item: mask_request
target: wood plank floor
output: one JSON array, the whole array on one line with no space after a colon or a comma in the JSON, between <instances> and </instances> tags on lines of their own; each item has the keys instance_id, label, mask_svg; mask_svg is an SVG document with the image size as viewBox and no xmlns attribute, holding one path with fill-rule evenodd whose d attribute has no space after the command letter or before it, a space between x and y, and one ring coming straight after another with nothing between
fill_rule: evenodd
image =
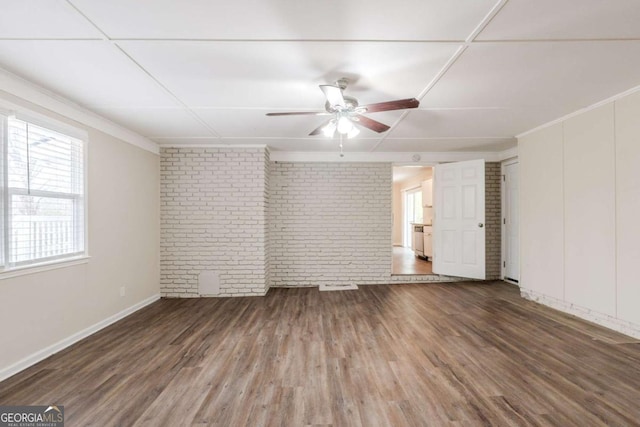
<instances>
[{"instance_id":1,"label":"wood plank floor","mask_svg":"<svg viewBox=\"0 0 640 427\"><path fill-rule=\"evenodd\" d=\"M557 426L623 426L640 425L640 342L521 299L516 287L499 282L477 283L365 286L356 291L320 292L316 288L272 289L266 297L215 299L162 300L80 342L0 384L0 404L64 404L68 426L120 426L139 425L162 426L203 425L238 426L506 426L510 425Z\"/></svg>"},{"instance_id":2,"label":"wood plank floor","mask_svg":"<svg viewBox=\"0 0 640 427\"><path fill-rule=\"evenodd\" d=\"M393 247L392 268L392 274L397 275L421 275L432 274L432 262L415 256L414 252L408 248L396 246Z\"/></svg>"}]
</instances>

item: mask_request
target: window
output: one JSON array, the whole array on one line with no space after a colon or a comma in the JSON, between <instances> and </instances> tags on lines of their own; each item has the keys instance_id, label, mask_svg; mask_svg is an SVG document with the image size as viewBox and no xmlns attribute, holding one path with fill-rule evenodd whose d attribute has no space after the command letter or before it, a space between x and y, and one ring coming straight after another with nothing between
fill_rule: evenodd
<instances>
[{"instance_id":1,"label":"window","mask_svg":"<svg viewBox=\"0 0 640 427\"><path fill-rule=\"evenodd\" d=\"M413 229L411 223L423 223L422 193L421 188L413 188L405 191L404 215L405 219L404 226L404 245L407 247L411 247Z\"/></svg>"},{"instance_id":2,"label":"window","mask_svg":"<svg viewBox=\"0 0 640 427\"><path fill-rule=\"evenodd\" d=\"M7 121L7 130L3 148L3 205L2 262L5 270L35 264L85 255L84 155L84 144L83 140L25 121L10 117Z\"/></svg>"}]
</instances>

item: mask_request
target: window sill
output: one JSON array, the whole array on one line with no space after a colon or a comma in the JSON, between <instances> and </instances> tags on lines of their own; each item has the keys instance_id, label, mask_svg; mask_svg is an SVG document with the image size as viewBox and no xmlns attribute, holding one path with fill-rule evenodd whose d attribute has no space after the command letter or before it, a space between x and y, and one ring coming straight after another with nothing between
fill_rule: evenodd
<instances>
[{"instance_id":1,"label":"window sill","mask_svg":"<svg viewBox=\"0 0 640 427\"><path fill-rule=\"evenodd\" d=\"M88 263L90 256L86 255L85 255L63 260L58 260L26 266L19 267L1 272L0 273L0 280L26 275L38 273L56 269L64 268Z\"/></svg>"}]
</instances>

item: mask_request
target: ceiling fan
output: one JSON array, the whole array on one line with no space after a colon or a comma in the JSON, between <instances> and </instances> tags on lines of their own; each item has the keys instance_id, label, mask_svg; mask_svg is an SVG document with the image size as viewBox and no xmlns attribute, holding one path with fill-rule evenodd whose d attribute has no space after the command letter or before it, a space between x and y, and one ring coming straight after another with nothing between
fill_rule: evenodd
<instances>
[{"instance_id":1,"label":"ceiling fan","mask_svg":"<svg viewBox=\"0 0 640 427\"><path fill-rule=\"evenodd\" d=\"M334 85L319 85L326 98L325 111L313 112L275 112L265 114L269 116L314 115L327 115L332 117L310 133L310 136L322 134L328 137L334 137L336 133L352 138L360 132L359 125L379 133L387 131L391 127L363 115L368 113L415 108L419 107L419 101L414 98L403 99L360 106L356 98L344 95L343 92L349 83L345 77L336 81Z\"/></svg>"}]
</instances>

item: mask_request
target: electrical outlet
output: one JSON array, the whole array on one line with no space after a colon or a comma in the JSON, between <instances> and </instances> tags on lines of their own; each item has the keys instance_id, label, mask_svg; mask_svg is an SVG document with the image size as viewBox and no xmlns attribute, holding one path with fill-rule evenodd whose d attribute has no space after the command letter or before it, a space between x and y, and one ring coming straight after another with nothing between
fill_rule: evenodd
<instances>
[{"instance_id":1,"label":"electrical outlet","mask_svg":"<svg viewBox=\"0 0 640 427\"><path fill-rule=\"evenodd\" d=\"M121 286L123 287L120 287L120 296L123 297L125 296L126 291L125 286Z\"/></svg>"}]
</instances>

